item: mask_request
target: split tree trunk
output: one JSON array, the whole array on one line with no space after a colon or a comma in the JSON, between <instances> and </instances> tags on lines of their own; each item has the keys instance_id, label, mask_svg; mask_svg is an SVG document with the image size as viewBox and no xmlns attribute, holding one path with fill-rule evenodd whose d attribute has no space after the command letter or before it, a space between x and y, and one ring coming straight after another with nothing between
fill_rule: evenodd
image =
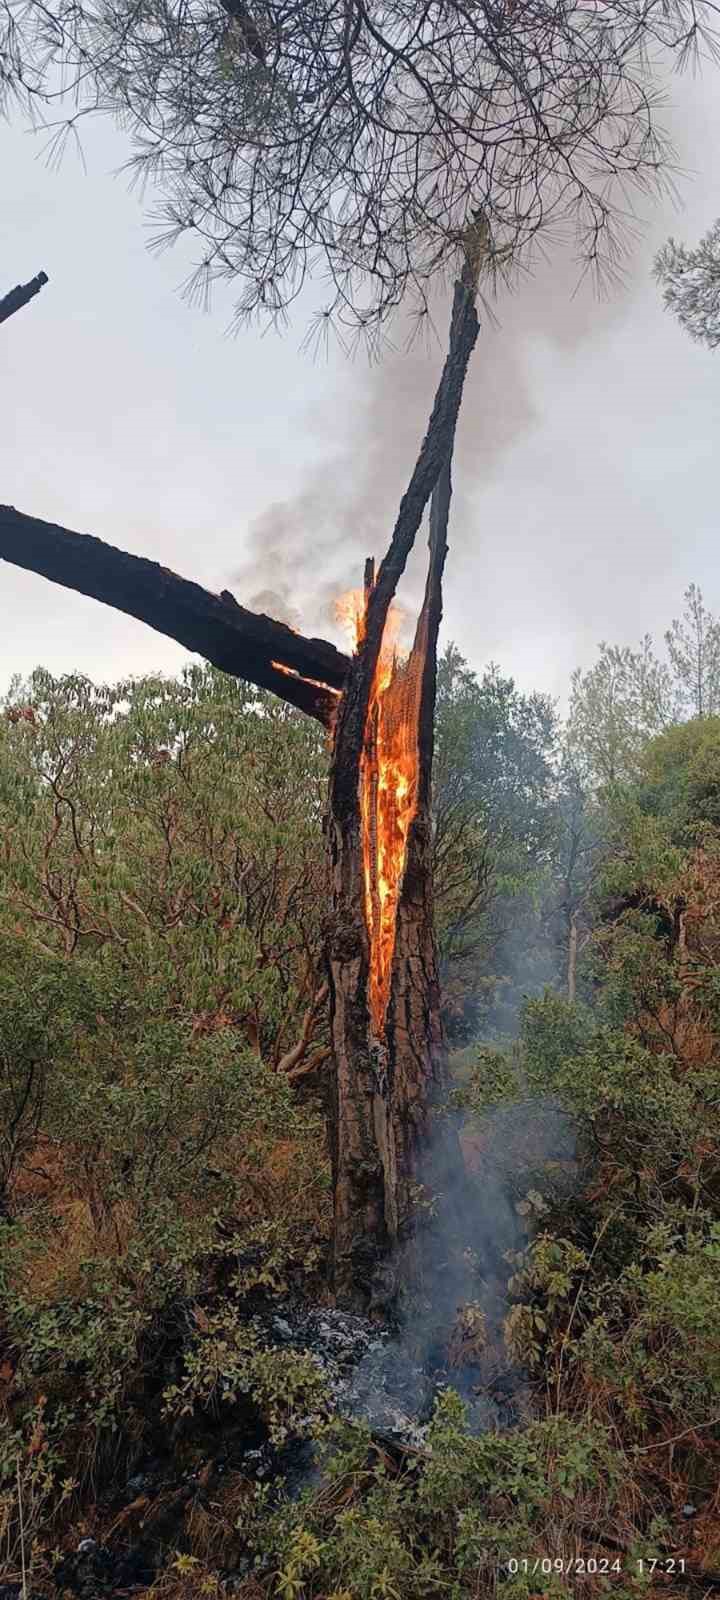
<instances>
[{"instance_id":1,"label":"split tree trunk","mask_svg":"<svg viewBox=\"0 0 720 1600\"><path fill-rule=\"evenodd\" d=\"M419 1189L446 1189L460 1149L440 1133L436 1111L446 1083L437 966L433 935L430 805L437 639L450 493L450 468L456 424L468 362L479 331L475 305L477 277L489 241L482 219L475 220L464 238L465 264L455 289L448 353L422 450L402 502L391 542L368 598L364 642L351 661L324 640L304 638L278 623L240 608L230 594L214 595L154 563L0 505L0 558L124 611L197 652L222 669L271 691L334 730L334 748L326 825L332 869L333 902L326 943L335 1070L331 1135L335 1196L335 1280L340 1299L363 1306L394 1301L396 1267L420 1264L414 1229ZM414 816L410 827L397 911L388 1003L380 1038L372 1035L369 1001L370 946L365 915L359 787L370 697L389 608L431 498L430 556L426 592L415 642L413 708L419 772Z\"/></svg>"},{"instance_id":2,"label":"split tree trunk","mask_svg":"<svg viewBox=\"0 0 720 1600\"><path fill-rule=\"evenodd\" d=\"M474 271L468 263L455 291L449 351L427 434L387 553L368 598L365 640L353 659L339 712L335 737L327 828L331 856L333 907L327 933L333 1051L336 1067L331 1137L335 1206L334 1233L334 1276L337 1295L344 1304L387 1308L396 1298L398 1268L406 1279L419 1270L419 1256L414 1247L415 1222L422 1193L447 1178L448 1147L437 1122L437 1108L445 1091L446 1061L440 1018L440 996L433 926L431 796L437 645L451 486L450 467L456 423L467 364L477 336ZM361 766L371 688L388 610L431 495L430 554L426 591L411 658L418 676L413 709L418 762L417 804L408 836L405 865L397 911L389 999L382 1037L375 1036L369 998L371 954L365 904L360 797Z\"/></svg>"}]
</instances>

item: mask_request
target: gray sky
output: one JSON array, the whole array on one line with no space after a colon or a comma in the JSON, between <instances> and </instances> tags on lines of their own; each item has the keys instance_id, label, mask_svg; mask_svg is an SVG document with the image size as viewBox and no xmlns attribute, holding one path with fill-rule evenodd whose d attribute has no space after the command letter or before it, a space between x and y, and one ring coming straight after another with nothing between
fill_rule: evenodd
<instances>
[{"instance_id":1,"label":"gray sky","mask_svg":"<svg viewBox=\"0 0 720 1600\"><path fill-rule=\"evenodd\" d=\"M0 442L2 502L151 557L214 589L231 586L241 602L295 608L305 629L332 632L331 595L360 581L364 555L381 554L425 428L442 349L389 354L378 368L334 352L315 360L300 348L307 321L302 314L285 334L226 336L233 294L219 293L209 314L188 308L177 291L192 260L188 252L147 253L147 217L117 171L126 154L125 140L106 125L87 123L83 141L88 174L70 150L57 172L45 166L39 139L19 126L3 127L3 292L44 268L51 279L38 298L3 327L0 347L6 403ZM478 669L493 658L521 684L564 696L572 667L591 663L599 639L634 643L645 630L661 637L691 580L699 583L711 610L720 609L717 563L717 460L720 443L720 357L692 344L663 309L649 270L654 250L669 231L693 244L720 211L716 173L720 134L718 79L709 70L704 79L675 81L668 118L682 166L692 174L681 185L684 210L644 205L650 225L636 250L627 288L601 305L588 288L571 299L576 274L569 262L556 258L498 310L499 328L484 325L471 368L459 432L444 628ZM15 672L80 670L97 679L177 668L188 656L170 641L109 609L0 563L3 626L0 641L0 692ZM446 319L440 306L437 331L444 340Z\"/></svg>"}]
</instances>

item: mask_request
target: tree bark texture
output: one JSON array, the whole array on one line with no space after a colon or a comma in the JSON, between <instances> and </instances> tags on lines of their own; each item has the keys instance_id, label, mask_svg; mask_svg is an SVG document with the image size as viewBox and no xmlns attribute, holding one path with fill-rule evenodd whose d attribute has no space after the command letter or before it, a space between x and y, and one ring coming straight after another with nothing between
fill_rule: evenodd
<instances>
[{"instance_id":1,"label":"tree bark texture","mask_svg":"<svg viewBox=\"0 0 720 1600\"><path fill-rule=\"evenodd\" d=\"M576 996L576 981L578 946L578 935L576 913L572 911L569 920L567 975L567 993L569 1002L574 1004Z\"/></svg>"},{"instance_id":2,"label":"tree bark texture","mask_svg":"<svg viewBox=\"0 0 720 1600\"><path fill-rule=\"evenodd\" d=\"M434 1135L434 1110L446 1084L432 906L432 847L430 805L437 643L451 486L450 467L456 423L467 366L478 333L473 276L467 267L455 290L448 355L420 456L401 506L393 538L368 599L365 636L351 667L336 726L327 823L334 901L327 936L332 1036L336 1070L331 1136L335 1202L334 1273L336 1292L343 1304L384 1307L395 1298L397 1264L407 1264L420 1190L447 1175L441 1137ZM419 765L416 811L409 831L399 902L384 1037L375 1037L369 1003L371 953L365 906L359 786L370 694L388 611L430 497L430 556L425 596L412 653L418 670L418 688L413 709Z\"/></svg>"}]
</instances>

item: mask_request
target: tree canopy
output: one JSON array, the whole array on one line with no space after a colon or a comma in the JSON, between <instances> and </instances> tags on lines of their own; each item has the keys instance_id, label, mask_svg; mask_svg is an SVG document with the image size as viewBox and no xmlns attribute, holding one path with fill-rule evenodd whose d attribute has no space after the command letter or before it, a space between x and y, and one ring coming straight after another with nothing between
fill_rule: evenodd
<instances>
[{"instance_id":1,"label":"tree canopy","mask_svg":"<svg viewBox=\"0 0 720 1600\"><path fill-rule=\"evenodd\" d=\"M315 271L326 272L331 289L319 319L371 337L410 290L421 316L427 312L428 282L454 261L457 243L473 221L484 230L491 267L502 272L527 263L539 237L572 234L582 263L613 271L621 254L626 191L659 185L670 152L657 117L660 98L647 58L684 61L712 31L715 6L684 0L623 0L571 4L433 0L417 9L399 0L339 0L330 6L302 0L141 0L130 5L82 0L3 0L0 42L3 88L48 122L58 149L88 111L109 112L129 130L134 149L130 167L139 182L150 181L162 198L156 245L194 235L201 253L190 289L204 296L214 278L240 279L237 317L284 315ZM69 88L76 96L69 112L62 101Z\"/></svg>"}]
</instances>

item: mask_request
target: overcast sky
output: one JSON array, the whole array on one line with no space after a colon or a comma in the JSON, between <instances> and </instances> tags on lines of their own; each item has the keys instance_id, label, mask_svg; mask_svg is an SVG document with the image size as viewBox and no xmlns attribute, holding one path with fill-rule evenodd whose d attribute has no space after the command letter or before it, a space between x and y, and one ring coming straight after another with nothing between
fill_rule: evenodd
<instances>
[{"instance_id":1,"label":"overcast sky","mask_svg":"<svg viewBox=\"0 0 720 1600\"><path fill-rule=\"evenodd\" d=\"M87 123L83 143L88 173L70 151L57 172L44 165L41 139L17 125L3 128L2 292L44 268L51 280L37 299L3 326L0 352L6 401L0 437L1 501L153 558L216 590L231 586L240 602L295 611L308 631L332 631L331 595L360 581L364 555L384 550L397 505L422 437L441 360L441 348L388 355L379 368L337 352L315 359L300 347L307 324L303 315L283 334L251 332L227 338L233 295L219 293L209 314L188 307L177 293L188 269L188 253L149 254L147 216L117 171L128 151L120 133ZM500 327L484 326L472 363L458 440L444 629L478 669L492 658L520 683L564 697L572 667L591 663L599 639L634 643L646 630L661 638L691 581L701 584L709 609L720 609L717 551L720 357L693 344L664 310L649 271L654 251L669 231L693 244L720 212L716 174L720 144L720 79L709 71L704 79L675 81L668 118L687 179L680 184L685 209L645 206L648 223L624 290L602 305L588 289L571 298L575 275L569 261L555 259L497 311ZM99 680L179 667L188 655L170 641L109 609L1 563L0 689L40 663L56 673L78 669ZM445 336L444 307L438 308L438 332Z\"/></svg>"}]
</instances>

